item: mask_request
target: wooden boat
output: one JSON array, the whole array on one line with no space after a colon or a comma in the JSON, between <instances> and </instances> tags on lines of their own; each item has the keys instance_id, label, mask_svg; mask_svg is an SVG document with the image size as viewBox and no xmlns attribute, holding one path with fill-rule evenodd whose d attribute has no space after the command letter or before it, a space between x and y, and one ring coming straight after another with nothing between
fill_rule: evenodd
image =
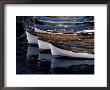
<instances>
[{"instance_id":1,"label":"wooden boat","mask_svg":"<svg viewBox=\"0 0 110 90\"><path fill-rule=\"evenodd\" d=\"M51 43L51 42L55 44L56 42L59 46L61 42L62 43L64 44L65 43L70 43L68 44L73 43L77 43L75 42L80 43L82 43L87 45L87 44L90 46L87 47L92 47L90 45L95 46L94 45L94 35L89 34L91 35L89 35L84 33L85 34L70 34L56 33L47 32L43 31L45 32L36 32L37 37L39 37L38 44L39 48L41 52L44 51L49 51L50 50L50 46L49 43ZM71 49L68 50L73 51ZM70 48L69 46L68 48ZM63 49L64 51L64 48Z\"/></svg>"},{"instance_id":2,"label":"wooden boat","mask_svg":"<svg viewBox=\"0 0 110 90\"><path fill-rule=\"evenodd\" d=\"M52 55L55 56L64 56L71 57L84 58L94 58L94 52L91 48L91 50L89 50L78 48L72 47L74 48L63 46L65 45L58 45L55 43L51 43L50 46Z\"/></svg>"},{"instance_id":3,"label":"wooden boat","mask_svg":"<svg viewBox=\"0 0 110 90\"><path fill-rule=\"evenodd\" d=\"M51 52L53 56L65 56L69 57L84 58L94 58L94 34L90 34L90 33L89 31L89 35L87 31L87 33L83 33L77 34L75 35L74 33L72 37L71 35L73 34L68 35L69 34L64 34L60 37L58 38L60 39L56 38L58 39L56 40L50 40L50 44ZM80 45L75 45L76 43ZM70 46L71 43L73 46ZM62 40L60 41L56 41L58 40Z\"/></svg>"},{"instance_id":4,"label":"wooden boat","mask_svg":"<svg viewBox=\"0 0 110 90\"><path fill-rule=\"evenodd\" d=\"M38 38L38 42L39 52L41 53L50 52L50 44L48 42L41 40Z\"/></svg>"},{"instance_id":5,"label":"wooden boat","mask_svg":"<svg viewBox=\"0 0 110 90\"><path fill-rule=\"evenodd\" d=\"M33 35L34 34L26 30L27 39L29 44L38 44L38 40L37 36Z\"/></svg>"},{"instance_id":6,"label":"wooden boat","mask_svg":"<svg viewBox=\"0 0 110 90\"><path fill-rule=\"evenodd\" d=\"M80 57L85 58L83 57L92 58L94 57L94 51L93 53L94 46L93 48L94 44L94 34L92 33L95 33L90 31L92 30L83 30L84 29L90 29L92 28L85 26L87 25L82 26L84 25L78 26L80 25L74 25L70 28L68 25L69 28L67 28L66 22L65 24L63 23L66 27L62 27L62 25L58 23L55 23L56 26L59 25L57 26L59 27L55 27L52 23L52 25L51 24L47 25L49 24L44 25L36 24L35 28L36 27L40 29L43 29L41 30L36 29L34 30L28 30L26 31L27 37L29 43L38 43L39 48L40 52L47 51L51 49L52 55L57 55L73 57ZM75 42L80 43L84 43L82 44L88 47L88 48L80 48L65 46L65 44L77 43ZM74 17L74 22L79 23L77 22L82 22L82 21L81 17L80 19L75 19ZM40 17L41 21L42 21L42 20L47 22L46 19L47 18L49 17ZM47 29L55 29L48 32ZM57 18L53 18L53 20L58 20ZM66 17L64 16L62 17L60 18L62 18ZM61 21L64 19L60 19ZM37 20L39 18L38 16ZM52 26L52 27L50 27L48 26ZM74 28L72 27L75 26ZM60 30L57 29L62 29ZM76 29L81 29L79 30ZM67 21L66 19L65 21ZM51 23L50 21L49 23ZM83 31L81 31L82 29ZM92 31L94 31L93 29ZM89 50L87 49L89 48ZM70 25L71 27L71 24ZM69 29L71 30L68 30Z\"/></svg>"},{"instance_id":7,"label":"wooden boat","mask_svg":"<svg viewBox=\"0 0 110 90\"><path fill-rule=\"evenodd\" d=\"M93 49L94 43L94 35L89 32L90 34L83 32L85 33L80 32L82 33L71 33L73 34L69 33L71 34L61 33L55 33L43 31L37 30L33 32L31 32L36 38L37 36L38 43L39 49L41 53L44 52L49 52L51 48L51 51L52 55L58 55L63 56L74 57L89 58L94 58L94 54L93 50L92 53L86 52L88 51L92 51L90 50L85 50L87 49L81 50L83 49L73 47L73 48L62 45L66 43L70 43L68 44L73 43L74 43L78 42L79 44L79 42L87 45L88 43L88 47ZM60 47L64 46L63 47L63 48ZM50 43L52 44L49 44Z\"/></svg>"}]
</instances>

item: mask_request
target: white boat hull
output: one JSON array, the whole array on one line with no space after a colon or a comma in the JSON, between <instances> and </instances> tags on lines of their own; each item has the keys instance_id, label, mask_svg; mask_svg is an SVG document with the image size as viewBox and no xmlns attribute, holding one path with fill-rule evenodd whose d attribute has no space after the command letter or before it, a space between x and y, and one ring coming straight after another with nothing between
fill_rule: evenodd
<instances>
[{"instance_id":1,"label":"white boat hull","mask_svg":"<svg viewBox=\"0 0 110 90\"><path fill-rule=\"evenodd\" d=\"M38 44L38 40L37 36L32 35L32 34L27 31L26 32L28 43L33 44Z\"/></svg>"},{"instance_id":2,"label":"white boat hull","mask_svg":"<svg viewBox=\"0 0 110 90\"><path fill-rule=\"evenodd\" d=\"M83 58L94 58L94 55L93 54L81 53L77 53L70 51L64 50L54 46L55 45L50 44L51 52L53 56L65 56L70 57Z\"/></svg>"},{"instance_id":3,"label":"white boat hull","mask_svg":"<svg viewBox=\"0 0 110 90\"><path fill-rule=\"evenodd\" d=\"M50 51L50 44L49 43L38 39L38 45L40 52L43 52Z\"/></svg>"}]
</instances>

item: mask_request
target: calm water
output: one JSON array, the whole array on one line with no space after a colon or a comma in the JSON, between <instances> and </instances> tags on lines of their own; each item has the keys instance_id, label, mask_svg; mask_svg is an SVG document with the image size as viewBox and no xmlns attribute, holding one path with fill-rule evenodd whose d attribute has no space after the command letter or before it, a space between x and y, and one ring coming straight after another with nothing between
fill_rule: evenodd
<instances>
[{"instance_id":1,"label":"calm water","mask_svg":"<svg viewBox=\"0 0 110 90\"><path fill-rule=\"evenodd\" d=\"M17 44L16 49L16 74L94 74L94 60L80 59L64 57L54 57L50 54L52 53L46 53L40 54L39 51L38 46L32 45L32 46L27 43L26 37L18 39L17 38L16 46Z\"/></svg>"}]
</instances>

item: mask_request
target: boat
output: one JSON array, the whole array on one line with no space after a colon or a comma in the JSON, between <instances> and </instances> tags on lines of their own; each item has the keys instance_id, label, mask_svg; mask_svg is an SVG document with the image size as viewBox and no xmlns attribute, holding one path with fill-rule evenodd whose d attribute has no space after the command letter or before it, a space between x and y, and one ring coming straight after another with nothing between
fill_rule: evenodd
<instances>
[{"instance_id":1,"label":"boat","mask_svg":"<svg viewBox=\"0 0 110 90\"><path fill-rule=\"evenodd\" d=\"M27 19L26 22L25 26L26 28L26 33L27 39L29 44L32 44L37 45L38 43L38 39L35 33L36 28L37 29L34 21L30 16L30 19ZM31 21L31 19L32 19L32 20Z\"/></svg>"},{"instance_id":2,"label":"boat","mask_svg":"<svg viewBox=\"0 0 110 90\"><path fill-rule=\"evenodd\" d=\"M91 34L86 34L89 32L85 33L86 32L82 33L79 36L79 32L78 34L64 34L46 33L48 34L41 33L39 34L38 45L41 53L42 52L43 52L51 50L52 55L55 56L65 56L70 57L85 58L94 58L94 36ZM66 46L63 44L67 44L68 45L73 43L74 45L77 41L77 43L81 43L84 45L79 47L84 47L82 46L86 45L86 49L84 48L76 48L77 45L71 48L70 46Z\"/></svg>"},{"instance_id":3,"label":"boat","mask_svg":"<svg viewBox=\"0 0 110 90\"><path fill-rule=\"evenodd\" d=\"M27 39L29 44L38 44L38 40L37 36L33 35L33 34L26 30Z\"/></svg>"},{"instance_id":4,"label":"boat","mask_svg":"<svg viewBox=\"0 0 110 90\"><path fill-rule=\"evenodd\" d=\"M58 44L61 43L65 44L66 42L66 44L69 43L67 44L79 42L85 44L83 43L89 44L93 46L94 44L94 36L91 31L91 34L86 34L89 32L85 33L87 32L82 33L82 31L79 35L79 33L69 34L58 33L44 32L37 32L38 36L38 43L39 49L42 53L44 51L48 51L52 48L50 48L50 43L49 45L50 42L55 43L57 42Z\"/></svg>"},{"instance_id":5,"label":"boat","mask_svg":"<svg viewBox=\"0 0 110 90\"><path fill-rule=\"evenodd\" d=\"M39 51L40 53L44 53L51 52L50 48L50 44L48 42L38 39L38 43Z\"/></svg>"},{"instance_id":6,"label":"boat","mask_svg":"<svg viewBox=\"0 0 110 90\"><path fill-rule=\"evenodd\" d=\"M87 31L89 32L84 32L83 34L83 32L75 34L76 35L72 34L70 34L68 35L69 34L64 35L66 34L63 34L63 37L59 37L60 40L61 38L61 41L59 42L51 40L50 43L51 52L53 56L65 56L69 57L84 58L94 58L94 32L91 32ZM65 43L64 39L67 39ZM72 35L74 36L70 37L70 35Z\"/></svg>"},{"instance_id":7,"label":"boat","mask_svg":"<svg viewBox=\"0 0 110 90\"><path fill-rule=\"evenodd\" d=\"M94 58L94 53L87 53L85 50L85 53L83 49L82 52L79 52L77 48L73 48L73 50L69 50L62 48L61 48L56 45L52 43L50 45L52 55L55 56L65 56L70 57L83 58ZM69 48L69 47L68 46L68 48Z\"/></svg>"},{"instance_id":8,"label":"boat","mask_svg":"<svg viewBox=\"0 0 110 90\"><path fill-rule=\"evenodd\" d=\"M42 52L46 52L51 50L51 52L53 56L56 55L72 57L76 57L89 58L94 58L94 56L93 52L91 53L89 53L89 51L83 48L85 50L81 50L83 49L81 48L72 47L72 49L68 46L69 47L66 46L65 48L64 44L67 44L79 42L81 43L93 45L88 47L93 47L94 43L94 35L92 31L93 31L95 30L91 30L90 26L85 24L83 25L77 24L79 25L72 25L74 24L67 26L66 22L65 25L61 24L55 23L55 25L51 24L51 22L47 23L49 24L45 24L43 23L43 25L37 24L34 26L38 29L31 30L27 30L27 37L29 41L32 42L36 43L36 41L38 41L39 51ZM44 21L46 20L44 19L49 17L40 17L40 22L45 22ZM53 21L52 22L55 20L59 20L63 21L64 19L52 18ZM70 18L66 18L69 19L70 21ZM78 18L74 19L76 18L73 19L75 20ZM29 36L31 37L28 38L28 36ZM63 47L63 48L60 47L64 46ZM30 38L31 40L29 40Z\"/></svg>"}]
</instances>

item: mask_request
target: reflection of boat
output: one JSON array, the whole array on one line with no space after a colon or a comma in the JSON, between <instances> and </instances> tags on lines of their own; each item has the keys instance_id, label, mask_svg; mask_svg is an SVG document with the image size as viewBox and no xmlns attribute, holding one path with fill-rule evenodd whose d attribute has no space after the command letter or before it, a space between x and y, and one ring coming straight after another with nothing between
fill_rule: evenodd
<instances>
[{"instance_id":1,"label":"reflection of boat","mask_svg":"<svg viewBox=\"0 0 110 90\"><path fill-rule=\"evenodd\" d=\"M36 36L35 36L31 33L27 31L26 32L28 43L33 44L37 44L38 42L38 40Z\"/></svg>"},{"instance_id":2,"label":"reflection of boat","mask_svg":"<svg viewBox=\"0 0 110 90\"><path fill-rule=\"evenodd\" d=\"M84 47L84 49L80 48L82 49L74 47L73 48L69 47L66 47L62 45L60 46L56 44L50 44L51 50L52 55L55 56L62 56L73 57L86 58L94 58L93 50L91 50L87 51Z\"/></svg>"},{"instance_id":3,"label":"reflection of boat","mask_svg":"<svg viewBox=\"0 0 110 90\"><path fill-rule=\"evenodd\" d=\"M49 53L39 53L38 61L39 60L44 61L49 60L47 61L51 61L52 55Z\"/></svg>"},{"instance_id":4,"label":"reflection of boat","mask_svg":"<svg viewBox=\"0 0 110 90\"><path fill-rule=\"evenodd\" d=\"M34 55L38 55L39 53L39 51L37 47L32 47L28 46L27 53L27 57L33 56Z\"/></svg>"},{"instance_id":5,"label":"reflection of boat","mask_svg":"<svg viewBox=\"0 0 110 90\"><path fill-rule=\"evenodd\" d=\"M65 67L73 65L79 65L84 64L93 65L94 64L94 60L92 58L91 60L85 59L83 61L82 57L81 59L75 58L65 57L67 58L63 57L52 57L51 66L51 68L61 67Z\"/></svg>"},{"instance_id":6,"label":"reflection of boat","mask_svg":"<svg viewBox=\"0 0 110 90\"><path fill-rule=\"evenodd\" d=\"M43 41L39 39L38 38L38 43L39 51L40 53L49 52L50 52L50 44L47 42Z\"/></svg>"}]
</instances>

